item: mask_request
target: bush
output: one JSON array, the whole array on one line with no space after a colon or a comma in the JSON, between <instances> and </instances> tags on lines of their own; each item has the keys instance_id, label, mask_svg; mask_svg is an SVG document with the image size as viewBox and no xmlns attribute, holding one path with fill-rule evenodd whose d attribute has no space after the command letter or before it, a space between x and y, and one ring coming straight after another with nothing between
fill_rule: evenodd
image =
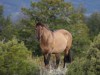
<instances>
[{"instance_id":1,"label":"bush","mask_svg":"<svg viewBox=\"0 0 100 75\"><path fill-rule=\"evenodd\" d=\"M73 63L69 65L67 75L99 75L100 73L100 33L97 37L96 36L93 42L94 43L91 43L89 50L88 50L86 55L85 56L81 58L77 58L77 59L73 61Z\"/></svg>"},{"instance_id":2,"label":"bush","mask_svg":"<svg viewBox=\"0 0 100 75\"><path fill-rule=\"evenodd\" d=\"M83 57L85 53L85 50L86 52L89 47L91 41L90 40L88 34L89 29L87 28L89 27L85 26L87 25L82 22L79 22L79 23L68 26L68 30L72 33L73 39L72 47L71 50L73 53L72 54L74 58L77 57Z\"/></svg>"},{"instance_id":3,"label":"bush","mask_svg":"<svg viewBox=\"0 0 100 75\"><path fill-rule=\"evenodd\" d=\"M32 61L31 57L31 53L32 52L28 51L23 42L21 42L19 43L17 39L13 38L12 40L5 43L1 42L0 43L0 75L35 75L36 71L39 69L35 67L38 67L36 66L35 65L34 61Z\"/></svg>"}]
</instances>

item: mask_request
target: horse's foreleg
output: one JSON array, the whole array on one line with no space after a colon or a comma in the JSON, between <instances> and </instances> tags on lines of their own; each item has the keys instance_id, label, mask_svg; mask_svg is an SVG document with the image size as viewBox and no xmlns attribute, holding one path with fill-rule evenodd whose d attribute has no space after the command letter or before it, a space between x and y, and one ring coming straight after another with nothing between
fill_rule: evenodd
<instances>
[{"instance_id":1,"label":"horse's foreleg","mask_svg":"<svg viewBox=\"0 0 100 75\"><path fill-rule=\"evenodd\" d=\"M49 68L49 62L51 55L52 54L44 54L44 59L45 67L48 68Z\"/></svg>"},{"instance_id":2,"label":"horse's foreleg","mask_svg":"<svg viewBox=\"0 0 100 75\"><path fill-rule=\"evenodd\" d=\"M58 68L60 60L60 54L55 54L56 60L56 68Z\"/></svg>"}]
</instances>

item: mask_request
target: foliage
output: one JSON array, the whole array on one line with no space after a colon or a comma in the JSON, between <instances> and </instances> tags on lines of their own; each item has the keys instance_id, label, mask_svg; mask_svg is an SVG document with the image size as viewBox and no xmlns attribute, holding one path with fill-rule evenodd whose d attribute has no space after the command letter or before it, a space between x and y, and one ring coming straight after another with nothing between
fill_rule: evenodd
<instances>
[{"instance_id":1,"label":"foliage","mask_svg":"<svg viewBox=\"0 0 100 75\"><path fill-rule=\"evenodd\" d=\"M40 51L39 53L40 49L38 43L36 40L35 35L35 24L38 20L39 21L46 24L46 25L50 27L51 30L60 29L60 28L67 29L68 29L69 25L71 26L71 29L69 29L70 32L72 28L73 29L74 29L73 27L74 25L72 24L76 24L83 20L83 14L81 10L78 11L78 8L76 12L75 10L77 9L74 9L73 5L70 3L66 2L63 0L41 0L38 2L33 2L31 3L31 7L29 8L22 8L22 11L23 13L26 17L26 19L22 19L21 24L18 25L20 25L18 29L20 29L19 31L20 35L19 33L19 38L23 38L21 40L25 41L25 45L30 49L31 49L33 53L35 53L36 56L37 54L40 55ZM86 36L83 34L82 34L82 35ZM75 37L77 37L76 34ZM80 26L82 29L81 25ZM22 29L19 28L21 27ZM83 44L85 44L84 42ZM31 40L28 40L29 39ZM78 39L77 40L78 42Z\"/></svg>"},{"instance_id":2,"label":"foliage","mask_svg":"<svg viewBox=\"0 0 100 75\"><path fill-rule=\"evenodd\" d=\"M93 39L98 33L99 35L100 29L100 13L98 12L94 13L87 19L87 26L89 27L90 31L89 31L91 39Z\"/></svg>"},{"instance_id":3,"label":"foliage","mask_svg":"<svg viewBox=\"0 0 100 75\"><path fill-rule=\"evenodd\" d=\"M10 17L7 17L7 18L3 20L6 22L2 23L2 25L1 36L1 40L7 41L12 39L15 34L16 36L16 31L11 21Z\"/></svg>"},{"instance_id":4,"label":"foliage","mask_svg":"<svg viewBox=\"0 0 100 75\"><path fill-rule=\"evenodd\" d=\"M74 60L69 66L67 74L70 75L99 75L100 73L100 34L98 36L95 36L99 33L100 33L100 14L99 13L95 13L88 17L85 25L84 18L84 9L82 6L78 8L76 8L70 3L66 2L63 0L40 0L37 2L31 2L31 4L30 8L22 8L22 13L24 14L23 18L18 21L18 23L12 23L10 16L4 17L3 12L4 9L2 5L0 5L0 48L0 75L37 75L38 68L39 67L34 65L41 62L35 62L35 60L31 58L31 56L32 54L38 56L36 55L41 55L39 44L37 41L35 34L35 25L38 21L43 23L50 27L51 30L60 29L62 28L67 30L71 32L73 37L73 41L71 51L73 52L72 56L73 55ZM95 37L94 41L91 43L90 38L92 39ZM16 36L16 38L13 38L13 36ZM19 40L15 39L18 38Z\"/></svg>"},{"instance_id":5,"label":"foliage","mask_svg":"<svg viewBox=\"0 0 100 75\"><path fill-rule=\"evenodd\" d=\"M23 42L20 42L20 44L16 38L13 38L12 40L5 43L1 41L0 44L0 75L16 75L14 74L19 75L35 75L35 74L37 71L37 69L35 65L34 61L30 61L31 56L31 52L29 51L28 51Z\"/></svg>"},{"instance_id":6,"label":"foliage","mask_svg":"<svg viewBox=\"0 0 100 75\"><path fill-rule=\"evenodd\" d=\"M5 18L4 19L3 10L3 6L0 6L0 40L8 41L8 40L12 39L13 35L16 35L16 32L14 27L10 18L10 16L9 16Z\"/></svg>"},{"instance_id":7,"label":"foliage","mask_svg":"<svg viewBox=\"0 0 100 75\"><path fill-rule=\"evenodd\" d=\"M31 4L31 8L30 9L22 8L23 12L29 16L30 17L37 21L40 21L44 23L48 23L52 24L53 20L54 22L58 22L61 23L59 22L64 21L68 20L66 19L68 14L70 13L68 12L71 12L73 8L71 4L63 1L64 0L41 0L38 2L32 2Z\"/></svg>"},{"instance_id":8,"label":"foliage","mask_svg":"<svg viewBox=\"0 0 100 75\"><path fill-rule=\"evenodd\" d=\"M18 28L18 34L19 32L18 37L19 39L24 41L26 46L28 47L28 49L32 50L33 54L36 55L41 55L40 51L41 51L39 47L39 45L37 41L36 42L35 29L35 25L36 21L41 21L41 22L49 24L51 29L53 29L57 26L53 27L52 25L57 23L59 22L61 26L61 22L62 23L67 19L62 20L64 19L61 17L65 17L66 13L67 12L71 11L73 9L71 4L70 3L66 3L62 0L54 0L56 1L52 0L42 0L38 2L32 2L31 4L31 8L22 8L22 10L23 14L27 17L25 18L24 18L20 21L19 25L16 26L17 30ZM65 9L67 10L64 10Z\"/></svg>"},{"instance_id":9,"label":"foliage","mask_svg":"<svg viewBox=\"0 0 100 75\"><path fill-rule=\"evenodd\" d=\"M1 34L2 29L2 25L4 22L3 11L3 6L0 5L0 36ZM1 35L0 37L1 39Z\"/></svg>"},{"instance_id":10,"label":"foliage","mask_svg":"<svg viewBox=\"0 0 100 75\"><path fill-rule=\"evenodd\" d=\"M32 20L24 19L23 19L19 22L21 23L16 24L16 25L15 29L16 27L18 33L17 36L17 37L20 41L24 41L25 45L28 49L32 51L33 55L37 55L35 56L40 55L41 55L40 51L41 51L37 40L35 34L36 36L35 31L35 23L33 19Z\"/></svg>"},{"instance_id":11,"label":"foliage","mask_svg":"<svg viewBox=\"0 0 100 75\"><path fill-rule=\"evenodd\" d=\"M67 30L68 29L72 34L73 38L72 48L71 49L73 53L73 57L74 59L76 55L76 57L84 56L84 55L90 44L89 33L88 35L89 30L85 23L81 22L79 22L79 23L68 26Z\"/></svg>"},{"instance_id":12,"label":"foliage","mask_svg":"<svg viewBox=\"0 0 100 75\"><path fill-rule=\"evenodd\" d=\"M0 17L2 17L3 11L3 7L4 6L0 5Z\"/></svg>"},{"instance_id":13,"label":"foliage","mask_svg":"<svg viewBox=\"0 0 100 75\"><path fill-rule=\"evenodd\" d=\"M78 58L72 62L72 65L71 63L68 69L67 75L99 75L100 73L100 33L99 35L95 37L93 42L91 44L88 51L87 52L87 53L84 57L80 58Z\"/></svg>"}]
</instances>

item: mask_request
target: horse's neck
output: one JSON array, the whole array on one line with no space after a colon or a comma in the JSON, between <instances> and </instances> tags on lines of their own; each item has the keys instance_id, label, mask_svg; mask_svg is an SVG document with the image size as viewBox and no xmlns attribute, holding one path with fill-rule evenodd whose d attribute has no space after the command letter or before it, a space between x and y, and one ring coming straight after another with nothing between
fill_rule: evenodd
<instances>
[{"instance_id":1,"label":"horse's neck","mask_svg":"<svg viewBox=\"0 0 100 75\"><path fill-rule=\"evenodd\" d=\"M41 41L39 42L46 44L47 43L50 36L52 36L52 32L46 28L43 28L43 33L41 39Z\"/></svg>"}]
</instances>

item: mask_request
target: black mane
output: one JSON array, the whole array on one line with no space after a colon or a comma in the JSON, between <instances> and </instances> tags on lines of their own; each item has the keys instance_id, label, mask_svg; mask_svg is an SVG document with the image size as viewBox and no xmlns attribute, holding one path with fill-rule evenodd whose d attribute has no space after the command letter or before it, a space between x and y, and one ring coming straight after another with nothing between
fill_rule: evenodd
<instances>
[{"instance_id":1,"label":"black mane","mask_svg":"<svg viewBox=\"0 0 100 75\"><path fill-rule=\"evenodd\" d=\"M38 26L42 26L43 27L45 25L40 22L39 21L36 25L36 28Z\"/></svg>"}]
</instances>

